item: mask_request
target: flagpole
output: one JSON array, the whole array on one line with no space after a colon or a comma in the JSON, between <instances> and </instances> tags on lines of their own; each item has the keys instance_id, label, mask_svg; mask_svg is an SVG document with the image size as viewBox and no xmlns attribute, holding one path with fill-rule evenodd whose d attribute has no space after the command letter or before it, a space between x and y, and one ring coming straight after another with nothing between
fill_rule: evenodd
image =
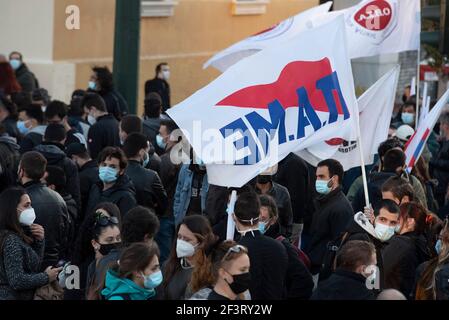
<instances>
[{"instance_id":1,"label":"flagpole","mask_svg":"<svg viewBox=\"0 0 449 320\"><path fill-rule=\"evenodd\" d=\"M419 99L420 81L420 46L417 51L417 74L416 85L417 83L416 92L416 105L415 124L415 131L418 127L419 117Z\"/></svg>"},{"instance_id":2,"label":"flagpole","mask_svg":"<svg viewBox=\"0 0 449 320\"><path fill-rule=\"evenodd\" d=\"M363 185L365 198L366 207L369 207L370 204L368 190L367 178L365 165L363 152L363 148L361 138L361 133L359 120L358 118L357 125L357 141L359 148L358 147L360 154L360 159L362 174Z\"/></svg>"}]
</instances>

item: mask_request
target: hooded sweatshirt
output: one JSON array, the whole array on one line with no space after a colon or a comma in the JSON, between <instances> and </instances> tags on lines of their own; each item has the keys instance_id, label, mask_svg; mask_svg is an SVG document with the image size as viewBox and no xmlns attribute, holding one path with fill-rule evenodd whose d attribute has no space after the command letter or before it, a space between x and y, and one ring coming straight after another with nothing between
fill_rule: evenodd
<instances>
[{"instance_id":1,"label":"hooded sweatshirt","mask_svg":"<svg viewBox=\"0 0 449 320\"><path fill-rule=\"evenodd\" d=\"M127 300L129 296L129 300L148 300L154 297L156 294L155 290L146 289L139 286L131 280L126 278L122 278L118 277L117 273L111 270L110 269L107 273L105 281L105 288L101 292L102 296L107 300Z\"/></svg>"}]
</instances>

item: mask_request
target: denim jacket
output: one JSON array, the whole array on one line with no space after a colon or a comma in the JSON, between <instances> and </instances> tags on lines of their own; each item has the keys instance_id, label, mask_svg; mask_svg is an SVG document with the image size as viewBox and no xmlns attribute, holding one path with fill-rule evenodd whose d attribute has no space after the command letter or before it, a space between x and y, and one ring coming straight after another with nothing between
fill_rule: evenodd
<instances>
[{"instance_id":1,"label":"denim jacket","mask_svg":"<svg viewBox=\"0 0 449 320\"><path fill-rule=\"evenodd\" d=\"M175 224L178 225L182 222L187 212L190 202L192 190L192 185L194 172L189 169L190 164L184 164L181 168L179 173L174 200L173 211L175 219ZM204 174L203 181L201 191L201 207L203 212L205 210L207 194L208 193L209 185L207 177L207 174Z\"/></svg>"}]
</instances>

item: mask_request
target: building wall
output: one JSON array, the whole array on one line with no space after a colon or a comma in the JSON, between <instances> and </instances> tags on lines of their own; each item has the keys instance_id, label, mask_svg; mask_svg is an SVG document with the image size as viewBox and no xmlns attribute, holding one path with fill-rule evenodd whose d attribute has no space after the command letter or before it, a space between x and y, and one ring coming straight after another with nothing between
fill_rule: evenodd
<instances>
[{"instance_id":1,"label":"building wall","mask_svg":"<svg viewBox=\"0 0 449 320\"><path fill-rule=\"evenodd\" d=\"M303 10L318 5L319 0L272 0L267 6L267 14L250 16L232 16L231 11L231 0L180 0L172 17L160 18L142 18L141 27L141 54L139 82L139 114L143 110L143 90L145 81L154 77L154 68L161 61L167 61L171 66L172 104L178 103L214 79L219 73L215 69L202 70L202 65L214 53L249 35L253 34ZM107 0L57 0L55 4L55 19L53 56L55 61L74 64L75 88L86 88L91 68L94 64L112 66L114 29L115 1ZM65 25L65 8L69 5L78 5L81 13L81 30L66 30Z\"/></svg>"}]
</instances>

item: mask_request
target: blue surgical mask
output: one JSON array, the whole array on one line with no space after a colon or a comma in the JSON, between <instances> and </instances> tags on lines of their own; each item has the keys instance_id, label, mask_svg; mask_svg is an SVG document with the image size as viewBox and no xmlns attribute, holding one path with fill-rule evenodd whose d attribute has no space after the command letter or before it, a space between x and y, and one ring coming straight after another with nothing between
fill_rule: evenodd
<instances>
[{"instance_id":1,"label":"blue surgical mask","mask_svg":"<svg viewBox=\"0 0 449 320\"><path fill-rule=\"evenodd\" d=\"M440 239L436 242L435 247L436 253L439 255L441 253L442 247L442 240Z\"/></svg>"},{"instance_id":2,"label":"blue surgical mask","mask_svg":"<svg viewBox=\"0 0 449 320\"><path fill-rule=\"evenodd\" d=\"M269 228L268 223L269 225L269 220L265 222L260 221L258 226L259 230L262 233L260 234L264 234Z\"/></svg>"},{"instance_id":3,"label":"blue surgical mask","mask_svg":"<svg viewBox=\"0 0 449 320\"><path fill-rule=\"evenodd\" d=\"M92 90L96 90L97 87L96 82L92 81L89 81L88 86L88 88Z\"/></svg>"},{"instance_id":4,"label":"blue surgical mask","mask_svg":"<svg viewBox=\"0 0 449 320\"><path fill-rule=\"evenodd\" d=\"M145 155L145 157L142 164L144 168L146 168L150 161L150 158L148 152L146 152Z\"/></svg>"},{"instance_id":5,"label":"blue surgical mask","mask_svg":"<svg viewBox=\"0 0 449 320\"><path fill-rule=\"evenodd\" d=\"M377 237L377 239L378 239L383 242L386 241L390 240L390 238L394 235L395 231L395 227L391 227L377 222L374 230Z\"/></svg>"},{"instance_id":6,"label":"blue surgical mask","mask_svg":"<svg viewBox=\"0 0 449 320\"><path fill-rule=\"evenodd\" d=\"M144 279L144 287L147 289L154 289L159 286L162 282L163 280L163 276L161 271L156 272L149 275L147 275L141 274Z\"/></svg>"},{"instance_id":7,"label":"blue surgical mask","mask_svg":"<svg viewBox=\"0 0 449 320\"><path fill-rule=\"evenodd\" d=\"M414 121L415 115L412 113L402 113L401 115L401 119L404 124L408 124L409 125L414 123Z\"/></svg>"},{"instance_id":8,"label":"blue surgical mask","mask_svg":"<svg viewBox=\"0 0 449 320\"><path fill-rule=\"evenodd\" d=\"M107 183L111 183L116 181L117 179L118 172L116 169L109 167L105 166L101 166L99 169L99 177L102 182Z\"/></svg>"},{"instance_id":9,"label":"blue surgical mask","mask_svg":"<svg viewBox=\"0 0 449 320\"><path fill-rule=\"evenodd\" d=\"M29 131L29 128L26 127L25 122L26 121L18 121L17 123L17 127L19 131L22 135L26 135Z\"/></svg>"},{"instance_id":10,"label":"blue surgical mask","mask_svg":"<svg viewBox=\"0 0 449 320\"><path fill-rule=\"evenodd\" d=\"M157 144L160 148L165 150L165 149L167 145L164 141L162 136L159 133L156 137L156 142Z\"/></svg>"},{"instance_id":11,"label":"blue surgical mask","mask_svg":"<svg viewBox=\"0 0 449 320\"><path fill-rule=\"evenodd\" d=\"M326 181L327 180L316 180L315 187L317 192L324 195L328 194L331 190L331 189L328 185L328 184L330 180Z\"/></svg>"},{"instance_id":12,"label":"blue surgical mask","mask_svg":"<svg viewBox=\"0 0 449 320\"><path fill-rule=\"evenodd\" d=\"M16 59L12 59L11 61L10 59L10 64L13 69L14 70L15 70L19 69L22 64L22 62L21 61Z\"/></svg>"},{"instance_id":13,"label":"blue surgical mask","mask_svg":"<svg viewBox=\"0 0 449 320\"><path fill-rule=\"evenodd\" d=\"M398 223L395 227L394 232L395 230L395 233L399 234L401 227Z\"/></svg>"}]
</instances>

